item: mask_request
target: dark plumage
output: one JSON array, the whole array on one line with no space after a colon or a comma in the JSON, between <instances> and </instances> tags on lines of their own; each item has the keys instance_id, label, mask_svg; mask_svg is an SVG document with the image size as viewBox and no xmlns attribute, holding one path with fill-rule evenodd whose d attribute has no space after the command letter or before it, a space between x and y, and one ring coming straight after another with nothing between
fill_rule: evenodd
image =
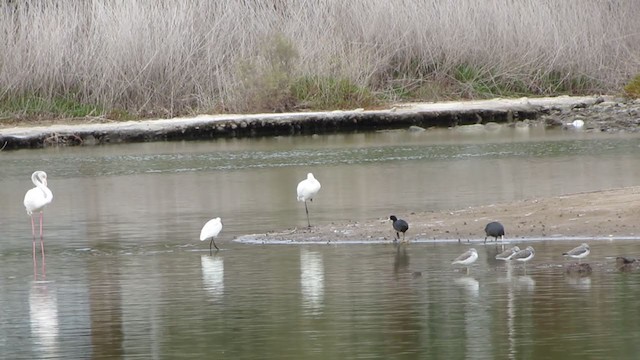
<instances>
[{"instance_id":1,"label":"dark plumage","mask_svg":"<svg viewBox=\"0 0 640 360\"><path fill-rule=\"evenodd\" d=\"M485 244L487 240L487 237L493 237L496 242L498 237L504 237L505 233L504 227L501 223L497 222L489 222L485 227L485 231L486 235L484 240Z\"/></svg>"},{"instance_id":2,"label":"dark plumage","mask_svg":"<svg viewBox=\"0 0 640 360\"><path fill-rule=\"evenodd\" d=\"M408 229L409 228L408 224L405 220L399 219L394 215L390 215L390 219L393 223L392 222L393 227L396 232L396 234L397 238L393 241L395 241L399 240L399 233L402 232L403 236L403 241L405 241L405 233Z\"/></svg>"}]
</instances>

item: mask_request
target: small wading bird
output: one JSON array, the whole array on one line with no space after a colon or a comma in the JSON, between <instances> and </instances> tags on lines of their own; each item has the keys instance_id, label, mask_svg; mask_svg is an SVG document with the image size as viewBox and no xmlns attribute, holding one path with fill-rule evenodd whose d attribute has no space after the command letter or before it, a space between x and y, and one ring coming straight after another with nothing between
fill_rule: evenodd
<instances>
[{"instance_id":1,"label":"small wading bird","mask_svg":"<svg viewBox=\"0 0 640 360\"><path fill-rule=\"evenodd\" d=\"M489 222L485 227L485 231L486 235L484 241L485 244L487 240L487 237L493 237L496 242L498 237L501 237L501 240L505 239L504 238L505 232L504 227L501 223L497 222Z\"/></svg>"},{"instance_id":2,"label":"small wading bird","mask_svg":"<svg viewBox=\"0 0 640 360\"><path fill-rule=\"evenodd\" d=\"M518 251L518 252L514 254L511 258L512 261L515 261L522 262L526 273L526 262L527 262L534 258L535 254L535 250L532 246L528 246L526 249Z\"/></svg>"},{"instance_id":3,"label":"small wading bird","mask_svg":"<svg viewBox=\"0 0 640 360\"><path fill-rule=\"evenodd\" d=\"M589 255L590 251L590 248L588 244L584 243L579 246L574 248L567 252L564 252L563 255L566 256L573 258L578 259L578 263L583 258Z\"/></svg>"},{"instance_id":4,"label":"small wading bird","mask_svg":"<svg viewBox=\"0 0 640 360\"><path fill-rule=\"evenodd\" d=\"M394 215L391 215L389 219L392 221L393 228L396 232L396 237L394 240L394 242L398 241L400 237L399 234L401 231L403 235L402 239L403 243L405 240L405 233L408 229L409 228L408 224L405 220L399 219Z\"/></svg>"},{"instance_id":5,"label":"small wading bird","mask_svg":"<svg viewBox=\"0 0 640 360\"><path fill-rule=\"evenodd\" d=\"M521 250L518 246L513 246L515 247L510 248L499 254L495 256L495 259L500 260L507 261L511 260L514 255Z\"/></svg>"},{"instance_id":6,"label":"small wading bird","mask_svg":"<svg viewBox=\"0 0 640 360\"><path fill-rule=\"evenodd\" d=\"M212 250L212 244L218 251L219 249L215 243L214 238L218 236L222 229L223 225L220 217L218 217L208 221L203 227L200 234L200 241L204 241L210 238L211 239L210 244L210 254Z\"/></svg>"},{"instance_id":7,"label":"small wading bird","mask_svg":"<svg viewBox=\"0 0 640 360\"><path fill-rule=\"evenodd\" d=\"M309 218L309 214L307 204L307 200L312 201L315 196L321 188L320 181L316 180L312 173L308 173L306 179L298 183L297 188L297 200L304 202L306 214L308 222L308 227L311 227Z\"/></svg>"},{"instance_id":8,"label":"small wading bird","mask_svg":"<svg viewBox=\"0 0 640 360\"><path fill-rule=\"evenodd\" d=\"M470 249L456 258L452 263L452 265L454 265L458 264L463 265L467 267L467 275L469 272L469 266L475 262L478 258L478 254L476 249L472 248L470 248Z\"/></svg>"},{"instance_id":9,"label":"small wading bird","mask_svg":"<svg viewBox=\"0 0 640 360\"><path fill-rule=\"evenodd\" d=\"M45 260L43 240L43 210L48 204L52 202L53 196L52 192L47 186L47 174L43 171L36 171L32 174L31 179L35 187L26 192L23 203L27 213L31 219L33 243L33 249L34 271L36 266L36 239L35 226L33 217L33 213L39 212L40 236L43 272L45 268Z\"/></svg>"}]
</instances>

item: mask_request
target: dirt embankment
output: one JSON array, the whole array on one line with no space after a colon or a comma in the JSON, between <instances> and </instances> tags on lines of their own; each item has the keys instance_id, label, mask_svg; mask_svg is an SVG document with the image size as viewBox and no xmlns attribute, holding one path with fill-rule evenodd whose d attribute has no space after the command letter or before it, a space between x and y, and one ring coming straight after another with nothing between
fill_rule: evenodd
<instances>
[{"instance_id":1,"label":"dirt embankment","mask_svg":"<svg viewBox=\"0 0 640 360\"><path fill-rule=\"evenodd\" d=\"M410 225L406 240L450 239L471 240L484 240L484 227L489 221L497 220L505 225L507 238L542 238L587 236L592 237L640 237L640 186L618 189L520 201L511 203L497 204L440 212L414 212L404 218ZM347 222L316 226L309 229L304 228L242 237L238 241L277 242L291 242L392 241L394 234L389 220L380 218L362 222Z\"/></svg>"}]
</instances>

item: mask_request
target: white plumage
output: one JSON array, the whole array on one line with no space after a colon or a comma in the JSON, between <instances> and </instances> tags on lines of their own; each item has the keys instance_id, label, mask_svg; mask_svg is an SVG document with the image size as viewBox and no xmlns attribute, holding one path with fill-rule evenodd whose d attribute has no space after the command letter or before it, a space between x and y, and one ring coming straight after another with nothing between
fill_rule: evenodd
<instances>
[{"instance_id":1,"label":"white plumage","mask_svg":"<svg viewBox=\"0 0 640 360\"><path fill-rule=\"evenodd\" d=\"M308 173L306 179L299 182L297 186L297 200L305 203L305 209L307 217L308 223L308 227L312 227L310 225L309 214L307 204L307 200L312 201L321 188L320 182L316 179L312 173Z\"/></svg>"},{"instance_id":2,"label":"white plumage","mask_svg":"<svg viewBox=\"0 0 640 360\"><path fill-rule=\"evenodd\" d=\"M212 244L218 251L219 249L214 240L222 230L223 225L220 217L218 217L208 221L203 227L200 234L200 241L204 241L211 238L210 245L210 251Z\"/></svg>"},{"instance_id":3,"label":"white plumage","mask_svg":"<svg viewBox=\"0 0 640 360\"><path fill-rule=\"evenodd\" d=\"M39 213L40 236L43 277L45 272L45 258L43 236L43 211L46 206L52 202L53 196L52 192L47 186L47 174L43 171L36 171L31 175L31 180L35 186L35 187L26 192L23 202L27 213L30 217L32 227L33 251L34 271L36 267L36 237L35 226L33 216L34 213Z\"/></svg>"},{"instance_id":4,"label":"white plumage","mask_svg":"<svg viewBox=\"0 0 640 360\"><path fill-rule=\"evenodd\" d=\"M52 192L47 186L47 174L43 171L36 171L32 174L31 179L35 187L26 192L23 203L26 209L27 214L31 216L35 212L42 212L45 206L52 202L53 196Z\"/></svg>"}]
</instances>

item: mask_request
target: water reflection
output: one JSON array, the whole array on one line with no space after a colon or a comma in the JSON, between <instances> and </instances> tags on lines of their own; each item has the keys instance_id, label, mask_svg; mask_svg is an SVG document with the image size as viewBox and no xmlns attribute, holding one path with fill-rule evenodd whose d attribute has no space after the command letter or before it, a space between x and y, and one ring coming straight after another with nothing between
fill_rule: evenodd
<instances>
[{"instance_id":1,"label":"water reflection","mask_svg":"<svg viewBox=\"0 0 640 360\"><path fill-rule=\"evenodd\" d=\"M394 266L394 274L398 275L398 274L406 272L410 264L410 258L407 251L407 244L401 243L396 245L396 255L395 253L393 268Z\"/></svg>"},{"instance_id":2,"label":"water reflection","mask_svg":"<svg viewBox=\"0 0 640 360\"><path fill-rule=\"evenodd\" d=\"M590 276L586 276L574 275L569 274L565 276L565 280L567 284L571 286L572 288L580 290L589 290L591 287L591 278Z\"/></svg>"},{"instance_id":3,"label":"water reflection","mask_svg":"<svg viewBox=\"0 0 640 360\"><path fill-rule=\"evenodd\" d=\"M454 279L454 283L460 286L472 297L478 297L479 293L480 285L478 281L472 277L466 276Z\"/></svg>"},{"instance_id":4,"label":"water reflection","mask_svg":"<svg viewBox=\"0 0 640 360\"><path fill-rule=\"evenodd\" d=\"M59 329L57 295L53 283L33 281L29 293L29 313L31 333L34 338L38 348L43 355L42 357L57 357L58 353Z\"/></svg>"},{"instance_id":5,"label":"water reflection","mask_svg":"<svg viewBox=\"0 0 640 360\"><path fill-rule=\"evenodd\" d=\"M302 298L302 302L303 308L308 315L321 315L324 304L324 267L322 254L318 252L309 250L304 247L300 247L300 279Z\"/></svg>"},{"instance_id":6,"label":"water reflection","mask_svg":"<svg viewBox=\"0 0 640 360\"><path fill-rule=\"evenodd\" d=\"M201 255L201 265L203 286L212 301L220 301L224 294L224 261L222 257L217 254L212 256L208 255Z\"/></svg>"},{"instance_id":7,"label":"water reflection","mask_svg":"<svg viewBox=\"0 0 640 360\"><path fill-rule=\"evenodd\" d=\"M371 219L391 211L451 209L518 199L639 184L639 139L550 141L538 138L533 128L530 141L517 144L512 137L474 138L447 133L434 140L431 135L375 134L311 138L145 144L127 146L4 152L0 184L6 205L0 223L5 238L0 243L0 358L114 358L211 357L280 359L285 358L549 358L580 359L602 355L620 359L636 350L640 332L637 275L594 268L593 277L567 277L563 268L553 266L568 243L554 240L537 242L536 264L525 276L524 264L496 263L494 247L483 249L470 277L452 269L450 262L462 249L445 243L400 245L270 246L226 243L227 250L212 257L189 251L204 213L224 214L227 237L307 225L292 190L311 164L322 174L324 194L317 201L317 222L328 223L337 219ZM47 259L52 283L32 283L29 229L21 203L25 189L22 179L44 163L55 170L50 173L59 197L49 210ZM635 241L617 241L593 243L594 253L634 254L638 247ZM385 191L391 178L399 192ZM591 316L576 316L576 304ZM491 181L469 181L469 174ZM417 179L429 179L429 187Z\"/></svg>"}]
</instances>

